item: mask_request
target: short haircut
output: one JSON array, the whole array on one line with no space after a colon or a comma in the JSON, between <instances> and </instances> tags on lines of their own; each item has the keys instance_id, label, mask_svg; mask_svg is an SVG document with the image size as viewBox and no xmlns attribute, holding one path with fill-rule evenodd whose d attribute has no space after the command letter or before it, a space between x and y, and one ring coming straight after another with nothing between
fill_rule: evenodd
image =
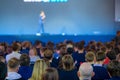
<instances>
[{"instance_id":1,"label":"short haircut","mask_svg":"<svg viewBox=\"0 0 120 80\"><path fill-rule=\"evenodd\" d=\"M48 68L44 71L46 72L42 75L42 80L58 80L58 73L56 69L54 68Z\"/></svg>"},{"instance_id":2,"label":"short haircut","mask_svg":"<svg viewBox=\"0 0 120 80\"><path fill-rule=\"evenodd\" d=\"M84 49L84 45L82 43L78 43L78 49L80 50Z\"/></svg>"},{"instance_id":3,"label":"short haircut","mask_svg":"<svg viewBox=\"0 0 120 80\"><path fill-rule=\"evenodd\" d=\"M74 61L71 55L64 55L62 58L63 69L69 71L73 69L74 68L73 63L74 65Z\"/></svg>"},{"instance_id":4,"label":"short haircut","mask_svg":"<svg viewBox=\"0 0 120 80\"><path fill-rule=\"evenodd\" d=\"M84 80L85 79L91 78L93 70L93 67L91 66L92 65L86 62L84 64L83 62L79 68L80 75L83 76Z\"/></svg>"},{"instance_id":5,"label":"short haircut","mask_svg":"<svg viewBox=\"0 0 120 80\"><path fill-rule=\"evenodd\" d=\"M13 51L18 51L20 47L19 48L18 42L17 44L16 42L12 44L12 47Z\"/></svg>"},{"instance_id":6,"label":"short haircut","mask_svg":"<svg viewBox=\"0 0 120 80\"><path fill-rule=\"evenodd\" d=\"M95 55L93 52L88 52L85 56L86 61L90 62L94 61Z\"/></svg>"},{"instance_id":7,"label":"short haircut","mask_svg":"<svg viewBox=\"0 0 120 80\"><path fill-rule=\"evenodd\" d=\"M8 67L12 69L17 68L20 64L20 63L19 59L15 58L11 58L8 62Z\"/></svg>"},{"instance_id":8,"label":"short haircut","mask_svg":"<svg viewBox=\"0 0 120 80\"><path fill-rule=\"evenodd\" d=\"M26 54L22 54L20 57L20 65L23 66L29 66L30 62L30 57Z\"/></svg>"},{"instance_id":9,"label":"short haircut","mask_svg":"<svg viewBox=\"0 0 120 80\"><path fill-rule=\"evenodd\" d=\"M116 77L116 76L120 77L120 62L114 60L112 61L108 64L107 69L110 74L112 77Z\"/></svg>"},{"instance_id":10,"label":"short haircut","mask_svg":"<svg viewBox=\"0 0 120 80\"><path fill-rule=\"evenodd\" d=\"M34 44L36 46L40 45L41 44L43 43L39 40L36 40Z\"/></svg>"},{"instance_id":11,"label":"short haircut","mask_svg":"<svg viewBox=\"0 0 120 80\"><path fill-rule=\"evenodd\" d=\"M111 50L113 51L109 51L107 54L107 57L111 60L115 60L116 59L116 55L115 51Z\"/></svg>"},{"instance_id":12,"label":"short haircut","mask_svg":"<svg viewBox=\"0 0 120 80\"><path fill-rule=\"evenodd\" d=\"M53 57L53 53L52 50L48 49L44 51L44 58L48 59L49 60Z\"/></svg>"},{"instance_id":13,"label":"short haircut","mask_svg":"<svg viewBox=\"0 0 120 80\"><path fill-rule=\"evenodd\" d=\"M103 61L106 57L104 52L100 51L96 53L96 61Z\"/></svg>"}]
</instances>

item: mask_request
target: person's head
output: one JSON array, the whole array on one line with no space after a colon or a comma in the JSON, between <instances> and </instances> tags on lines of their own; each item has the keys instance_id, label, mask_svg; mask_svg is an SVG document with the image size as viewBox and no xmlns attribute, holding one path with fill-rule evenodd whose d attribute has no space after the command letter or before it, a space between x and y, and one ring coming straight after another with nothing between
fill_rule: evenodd
<instances>
[{"instance_id":1,"label":"person's head","mask_svg":"<svg viewBox=\"0 0 120 80\"><path fill-rule=\"evenodd\" d=\"M15 51L19 51L20 49L20 47L18 43L16 42L15 41L12 45L12 50Z\"/></svg>"},{"instance_id":2,"label":"person's head","mask_svg":"<svg viewBox=\"0 0 120 80\"><path fill-rule=\"evenodd\" d=\"M48 49L44 51L44 58L49 59L47 60L51 60L53 56L53 54L52 50Z\"/></svg>"},{"instance_id":3,"label":"person's head","mask_svg":"<svg viewBox=\"0 0 120 80\"><path fill-rule=\"evenodd\" d=\"M32 56L37 56L37 52L36 48L32 47L29 51L29 55Z\"/></svg>"},{"instance_id":4,"label":"person's head","mask_svg":"<svg viewBox=\"0 0 120 80\"><path fill-rule=\"evenodd\" d=\"M30 48L31 47L31 43L29 41L25 41L23 42L22 43L22 48Z\"/></svg>"},{"instance_id":5,"label":"person's head","mask_svg":"<svg viewBox=\"0 0 120 80\"><path fill-rule=\"evenodd\" d=\"M78 50L83 50L84 49L84 45L82 43L78 43Z\"/></svg>"},{"instance_id":6,"label":"person's head","mask_svg":"<svg viewBox=\"0 0 120 80\"><path fill-rule=\"evenodd\" d=\"M120 77L120 62L114 60L112 61L108 64L107 69L111 77Z\"/></svg>"},{"instance_id":7,"label":"person's head","mask_svg":"<svg viewBox=\"0 0 120 80\"><path fill-rule=\"evenodd\" d=\"M104 52L100 51L96 53L96 61L104 61L104 60L106 57Z\"/></svg>"},{"instance_id":8,"label":"person's head","mask_svg":"<svg viewBox=\"0 0 120 80\"><path fill-rule=\"evenodd\" d=\"M91 80L91 77L94 76L93 67L91 66L92 65L86 62L84 63L82 63L79 68L78 75L78 76L80 79L81 80Z\"/></svg>"},{"instance_id":9,"label":"person's head","mask_svg":"<svg viewBox=\"0 0 120 80\"><path fill-rule=\"evenodd\" d=\"M32 76L30 79L31 80L41 80L42 78L41 77L42 75L48 67L45 61L41 59L39 60L37 60L34 65Z\"/></svg>"},{"instance_id":10,"label":"person's head","mask_svg":"<svg viewBox=\"0 0 120 80\"><path fill-rule=\"evenodd\" d=\"M74 69L74 63L73 59L71 55L65 55L62 57L62 61L63 69L69 71L73 69Z\"/></svg>"},{"instance_id":11,"label":"person's head","mask_svg":"<svg viewBox=\"0 0 120 80\"><path fill-rule=\"evenodd\" d=\"M67 54L66 44L60 44L60 55L63 56L66 54Z\"/></svg>"},{"instance_id":12,"label":"person's head","mask_svg":"<svg viewBox=\"0 0 120 80\"><path fill-rule=\"evenodd\" d=\"M43 73L42 78L42 80L58 80L58 73L56 69L54 68L47 68L45 71L45 73Z\"/></svg>"},{"instance_id":13,"label":"person's head","mask_svg":"<svg viewBox=\"0 0 120 80\"><path fill-rule=\"evenodd\" d=\"M44 52L48 49L46 47L42 47L40 50L40 53L41 57L44 57Z\"/></svg>"},{"instance_id":14,"label":"person's head","mask_svg":"<svg viewBox=\"0 0 120 80\"><path fill-rule=\"evenodd\" d=\"M41 48L42 46L42 42L40 40L36 40L34 44L35 47L37 48Z\"/></svg>"},{"instance_id":15,"label":"person's head","mask_svg":"<svg viewBox=\"0 0 120 80\"><path fill-rule=\"evenodd\" d=\"M95 60L95 54L92 52L88 52L87 54L86 52L85 58L87 62L94 62Z\"/></svg>"},{"instance_id":16,"label":"person's head","mask_svg":"<svg viewBox=\"0 0 120 80\"><path fill-rule=\"evenodd\" d=\"M116 55L115 51L111 50L113 51L110 51L106 54L109 59L111 60L115 60L116 59Z\"/></svg>"},{"instance_id":17,"label":"person's head","mask_svg":"<svg viewBox=\"0 0 120 80\"><path fill-rule=\"evenodd\" d=\"M8 71L13 72L17 72L19 70L20 62L17 58L11 58L8 62Z\"/></svg>"},{"instance_id":18,"label":"person's head","mask_svg":"<svg viewBox=\"0 0 120 80\"><path fill-rule=\"evenodd\" d=\"M41 11L40 14L40 16L43 16L45 14L44 11Z\"/></svg>"},{"instance_id":19,"label":"person's head","mask_svg":"<svg viewBox=\"0 0 120 80\"><path fill-rule=\"evenodd\" d=\"M26 54L22 54L20 57L20 65L23 66L29 66L30 62L30 57Z\"/></svg>"}]
</instances>

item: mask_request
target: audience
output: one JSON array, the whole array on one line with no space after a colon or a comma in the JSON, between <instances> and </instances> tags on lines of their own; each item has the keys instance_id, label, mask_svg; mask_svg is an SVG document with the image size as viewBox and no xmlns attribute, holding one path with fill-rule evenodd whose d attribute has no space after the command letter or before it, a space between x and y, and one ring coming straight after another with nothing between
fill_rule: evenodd
<instances>
[{"instance_id":1,"label":"audience","mask_svg":"<svg viewBox=\"0 0 120 80\"><path fill-rule=\"evenodd\" d=\"M45 44L43 48L42 41L36 40L33 46L30 41L22 41L24 42L14 41L11 45L5 42L0 43L0 80L52 80L80 80L110 80L119 80L120 78L120 70L119 66L120 62L120 40L118 39L119 34L117 34L117 38L111 41L103 43L103 42L90 41L86 45L84 40L77 42L74 43L74 42L70 40L66 40L63 42L62 42L55 44L54 43L50 41ZM7 67L8 65L8 69L7 71ZM56 68L57 70L57 71L55 70ZM58 74L57 72L58 70Z\"/></svg>"},{"instance_id":2,"label":"audience","mask_svg":"<svg viewBox=\"0 0 120 80\"><path fill-rule=\"evenodd\" d=\"M120 62L113 60L115 61L112 61L108 64L107 69L111 77L111 79L109 80L120 80Z\"/></svg>"},{"instance_id":3,"label":"audience","mask_svg":"<svg viewBox=\"0 0 120 80\"><path fill-rule=\"evenodd\" d=\"M32 73L32 68L30 66L30 57L26 54L22 54L20 58L20 67L18 72L22 77L24 80L27 80L31 77Z\"/></svg>"},{"instance_id":4,"label":"audience","mask_svg":"<svg viewBox=\"0 0 120 80\"><path fill-rule=\"evenodd\" d=\"M8 73L6 79L7 80L23 80L21 75L17 73L19 69L20 65L20 63L18 59L16 58L11 58L8 62Z\"/></svg>"},{"instance_id":5,"label":"audience","mask_svg":"<svg viewBox=\"0 0 120 80\"><path fill-rule=\"evenodd\" d=\"M86 62L85 62L83 63L82 63L79 69L78 74L80 80L91 80L91 77L94 76L93 67L91 66L92 65ZM96 80L98 80L97 78ZM73 80L74 80L74 79L73 78Z\"/></svg>"},{"instance_id":6,"label":"audience","mask_svg":"<svg viewBox=\"0 0 120 80\"><path fill-rule=\"evenodd\" d=\"M54 68L47 68L43 74L42 75L42 80L58 80L58 73L56 69Z\"/></svg>"},{"instance_id":7,"label":"audience","mask_svg":"<svg viewBox=\"0 0 120 80\"><path fill-rule=\"evenodd\" d=\"M41 59L42 60L38 60L35 62L33 72L31 78L28 80L42 80L42 75L48 67L45 61Z\"/></svg>"}]
</instances>

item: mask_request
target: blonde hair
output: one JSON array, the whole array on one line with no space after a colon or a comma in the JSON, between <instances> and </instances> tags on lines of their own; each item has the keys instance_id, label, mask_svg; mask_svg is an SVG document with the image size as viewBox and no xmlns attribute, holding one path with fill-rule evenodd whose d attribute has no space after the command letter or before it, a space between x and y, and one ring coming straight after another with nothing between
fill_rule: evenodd
<instances>
[{"instance_id":1,"label":"blonde hair","mask_svg":"<svg viewBox=\"0 0 120 80\"><path fill-rule=\"evenodd\" d=\"M64 70L69 71L74 69L74 61L71 55L66 55L62 57L62 61L63 67Z\"/></svg>"},{"instance_id":2,"label":"blonde hair","mask_svg":"<svg viewBox=\"0 0 120 80\"><path fill-rule=\"evenodd\" d=\"M42 75L48 67L44 60L40 59L41 60L38 60L35 62L33 71L32 76L29 80L42 80L42 76L41 78Z\"/></svg>"}]
</instances>

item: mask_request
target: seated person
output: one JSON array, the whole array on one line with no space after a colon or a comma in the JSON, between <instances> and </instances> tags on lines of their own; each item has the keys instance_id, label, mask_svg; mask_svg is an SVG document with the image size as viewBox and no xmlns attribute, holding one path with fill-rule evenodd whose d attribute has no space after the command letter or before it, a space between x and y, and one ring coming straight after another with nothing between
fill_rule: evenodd
<instances>
[{"instance_id":1,"label":"seated person","mask_svg":"<svg viewBox=\"0 0 120 80\"><path fill-rule=\"evenodd\" d=\"M77 75L77 69L75 69L74 64L74 63L73 59L71 55L64 55L62 58L62 67L63 68L59 69L58 68L59 80L79 80L78 76Z\"/></svg>"},{"instance_id":2,"label":"seated person","mask_svg":"<svg viewBox=\"0 0 120 80\"><path fill-rule=\"evenodd\" d=\"M77 52L72 54L72 56L74 60L74 61L76 64L75 65L77 68L78 71L80 64L83 64L81 63L85 62L85 56L86 52L85 52L83 43L79 42L81 43L78 43L78 51Z\"/></svg>"},{"instance_id":3,"label":"seated person","mask_svg":"<svg viewBox=\"0 0 120 80\"><path fill-rule=\"evenodd\" d=\"M36 61L40 59L38 55L37 56L37 52L35 48L33 47L32 47L29 52L30 62L30 64L34 64Z\"/></svg>"},{"instance_id":4,"label":"seated person","mask_svg":"<svg viewBox=\"0 0 120 80\"><path fill-rule=\"evenodd\" d=\"M46 63L43 59L39 59L41 60L37 60L34 65L33 72L31 78L28 80L42 80L42 76L41 78L42 75L48 67Z\"/></svg>"},{"instance_id":5,"label":"seated person","mask_svg":"<svg viewBox=\"0 0 120 80\"><path fill-rule=\"evenodd\" d=\"M57 68L58 66L58 60L54 58L53 59L53 54L52 50L48 49L44 51L44 58L43 58L46 62L49 67L52 67Z\"/></svg>"},{"instance_id":6,"label":"seated person","mask_svg":"<svg viewBox=\"0 0 120 80\"><path fill-rule=\"evenodd\" d=\"M96 62L93 66L93 70L95 73L95 74L92 79L93 80L103 80L111 78L110 77L107 71L107 70L103 65L103 64L105 57L106 57L104 52L99 51L99 52L96 53Z\"/></svg>"},{"instance_id":7,"label":"seated person","mask_svg":"<svg viewBox=\"0 0 120 80\"><path fill-rule=\"evenodd\" d=\"M91 77L94 76L93 68L91 64L86 62L84 64L83 62L79 68L78 75L80 80L91 80Z\"/></svg>"},{"instance_id":8,"label":"seated person","mask_svg":"<svg viewBox=\"0 0 120 80\"><path fill-rule=\"evenodd\" d=\"M89 64L94 65L95 61L95 56L94 52L87 52L85 56L85 58L86 62L91 63Z\"/></svg>"},{"instance_id":9,"label":"seated person","mask_svg":"<svg viewBox=\"0 0 120 80\"><path fill-rule=\"evenodd\" d=\"M6 57L6 58L7 63L10 59L16 57L14 58L20 59L21 54L19 52L20 48L19 44L15 42L15 43L12 44L12 51L13 49L12 53L8 54Z\"/></svg>"},{"instance_id":10,"label":"seated person","mask_svg":"<svg viewBox=\"0 0 120 80\"><path fill-rule=\"evenodd\" d=\"M5 80L5 78L7 75L7 67L6 66L4 57L0 56L0 80Z\"/></svg>"},{"instance_id":11,"label":"seated person","mask_svg":"<svg viewBox=\"0 0 120 80\"><path fill-rule=\"evenodd\" d=\"M111 79L109 80L120 80L120 62L116 61L112 61L108 64L107 69L111 77Z\"/></svg>"},{"instance_id":12,"label":"seated person","mask_svg":"<svg viewBox=\"0 0 120 80\"><path fill-rule=\"evenodd\" d=\"M16 58L11 58L8 62L8 74L6 78L6 80L23 80L21 75L17 73L19 69L20 65L20 63L18 59Z\"/></svg>"},{"instance_id":13,"label":"seated person","mask_svg":"<svg viewBox=\"0 0 120 80\"><path fill-rule=\"evenodd\" d=\"M30 57L26 54L22 54L20 58L20 67L18 72L22 77L24 80L27 80L31 77L32 73L32 68L30 66Z\"/></svg>"}]
</instances>

